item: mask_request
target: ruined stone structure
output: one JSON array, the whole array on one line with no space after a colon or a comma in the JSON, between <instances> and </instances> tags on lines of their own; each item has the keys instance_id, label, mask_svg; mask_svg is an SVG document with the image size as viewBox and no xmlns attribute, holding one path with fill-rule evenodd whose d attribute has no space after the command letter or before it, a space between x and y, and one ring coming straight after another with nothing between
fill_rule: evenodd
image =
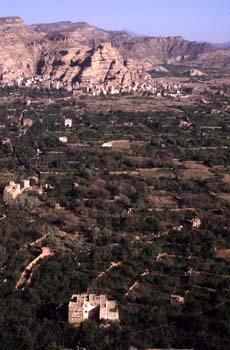
<instances>
[{"instance_id":1,"label":"ruined stone structure","mask_svg":"<svg viewBox=\"0 0 230 350\"><path fill-rule=\"evenodd\" d=\"M181 296L177 295L171 295L171 305L184 305L185 303L185 298Z\"/></svg>"},{"instance_id":2,"label":"ruined stone structure","mask_svg":"<svg viewBox=\"0 0 230 350\"><path fill-rule=\"evenodd\" d=\"M200 218L199 217L195 217L195 218L191 220L192 228L197 229L199 229L201 227L202 223Z\"/></svg>"},{"instance_id":3,"label":"ruined stone structure","mask_svg":"<svg viewBox=\"0 0 230 350\"><path fill-rule=\"evenodd\" d=\"M118 309L116 301L107 299L106 295L102 295L98 296L93 294L77 294L73 295L69 303L68 314L68 320L71 325L78 325L85 320L95 318L101 320L106 320L116 322L114 321L119 321L119 316Z\"/></svg>"},{"instance_id":4,"label":"ruined stone structure","mask_svg":"<svg viewBox=\"0 0 230 350\"><path fill-rule=\"evenodd\" d=\"M26 179L25 179L20 183L16 183L13 181L12 181L4 188L3 197L4 201L8 204L12 205L18 197L20 195L25 191L29 189L30 187L30 180Z\"/></svg>"},{"instance_id":5,"label":"ruined stone structure","mask_svg":"<svg viewBox=\"0 0 230 350\"><path fill-rule=\"evenodd\" d=\"M33 120L29 118L22 118L22 121L21 122L23 127L31 127L33 124Z\"/></svg>"}]
</instances>

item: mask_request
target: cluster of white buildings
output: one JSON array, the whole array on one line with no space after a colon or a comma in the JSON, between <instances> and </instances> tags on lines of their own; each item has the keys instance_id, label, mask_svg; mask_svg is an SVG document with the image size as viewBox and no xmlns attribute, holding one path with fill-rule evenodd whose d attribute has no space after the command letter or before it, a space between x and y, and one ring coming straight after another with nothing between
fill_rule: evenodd
<instances>
[{"instance_id":1,"label":"cluster of white buildings","mask_svg":"<svg viewBox=\"0 0 230 350\"><path fill-rule=\"evenodd\" d=\"M0 83L1 88L2 87L8 87L12 86L21 87L36 87L40 85L42 85L43 81L42 77L38 75L30 77L26 77L23 75L20 76L14 79L4 78L4 74Z\"/></svg>"},{"instance_id":2,"label":"cluster of white buildings","mask_svg":"<svg viewBox=\"0 0 230 350\"><path fill-rule=\"evenodd\" d=\"M72 91L74 96L83 95L94 96L117 95L129 94L134 95L144 95L146 94L158 97L165 97L170 96L168 97L178 98L186 95L185 91L185 87L181 84L176 84L170 83L163 81L157 81L150 79L135 81L129 84L131 85L116 84L100 83L96 84L80 85Z\"/></svg>"},{"instance_id":3,"label":"cluster of white buildings","mask_svg":"<svg viewBox=\"0 0 230 350\"><path fill-rule=\"evenodd\" d=\"M178 98L187 95L185 92L185 87L181 84L168 83L168 82L162 80L162 81L152 79L151 77L146 75L143 79L135 80L129 83L119 82L114 82L108 81L95 83L93 84L89 82L79 83L77 82L73 84L67 82L63 82L57 79L54 80L50 79L45 79L38 75L32 77L26 78L25 76L21 76L11 81L6 80L2 80L0 84L3 87L7 86L30 87L44 87L58 89L63 88L73 92L73 96L77 97L81 95L94 96L119 95L127 94L134 95L141 95L141 96L146 94L158 97L169 97Z\"/></svg>"},{"instance_id":4,"label":"cluster of white buildings","mask_svg":"<svg viewBox=\"0 0 230 350\"><path fill-rule=\"evenodd\" d=\"M27 87L36 88L44 88L44 87L49 89L54 88L52 89L57 89L63 88L68 90L72 90L71 85L64 83L61 81L57 79L51 79L45 78L39 75L37 75L29 77L22 75L16 78L10 78L10 76L8 76L4 77L4 73L1 77L0 83L0 87L13 87L11 86L29 88Z\"/></svg>"}]
</instances>

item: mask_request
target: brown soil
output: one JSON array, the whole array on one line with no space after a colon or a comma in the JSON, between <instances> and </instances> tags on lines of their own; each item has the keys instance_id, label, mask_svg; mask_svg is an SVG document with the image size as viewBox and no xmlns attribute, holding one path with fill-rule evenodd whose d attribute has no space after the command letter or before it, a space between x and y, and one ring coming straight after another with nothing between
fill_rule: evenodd
<instances>
[{"instance_id":1,"label":"brown soil","mask_svg":"<svg viewBox=\"0 0 230 350\"><path fill-rule=\"evenodd\" d=\"M230 249L216 249L215 252L216 257L222 259L229 261L230 261Z\"/></svg>"},{"instance_id":2,"label":"brown soil","mask_svg":"<svg viewBox=\"0 0 230 350\"><path fill-rule=\"evenodd\" d=\"M182 179L187 180L194 178L195 179L207 179L213 176L213 174L210 169L210 168L201 163L193 161L185 161L183 164L186 166L187 170L179 172Z\"/></svg>"},{"instance_id":3,"label":"brown soil","mask_svg":"<svg viewBox=\"0 0 230 350\"><path fill-rule=\"evenodd\" d=\"M225 183L230 184L230 174L224 174L224 182L227 182Z\"/></svg>"},{"instance_id":4,"label":"brown soil","mask_svg":"<svg viewBox=\"0 0 230 350\"><path fill-rule=\"evenodd\" d=\"M215 194L217 198L224 199L222 200L230 201L230 193L218 193L216 194Z\"/></svg>"},{"instance_id":5,"label":"brown soil","mask_svg":"<svg viewBox=\"0 0 230 350\"><path fill-rule=\"evenodd\" d=\"M158 207L171 206L175 206L179 203L178 202L174 197L170 196L166 196L150 195L149 198L152 203L156 206Z\"/></svg>"},{"instance_id":6,"label":"brown soil","mask_svg":"<svg viewBox=\"0 0 230 350\"><path fill-rule=\"evenodd\" d=\"M162 177L173 178L175 178L175 174L173 173L173 169L154 168L150 169L146 168L147 169L141 168L139 170L141 176L148 178L156 178L158 179Z\"/></svg>"}]
</instances>

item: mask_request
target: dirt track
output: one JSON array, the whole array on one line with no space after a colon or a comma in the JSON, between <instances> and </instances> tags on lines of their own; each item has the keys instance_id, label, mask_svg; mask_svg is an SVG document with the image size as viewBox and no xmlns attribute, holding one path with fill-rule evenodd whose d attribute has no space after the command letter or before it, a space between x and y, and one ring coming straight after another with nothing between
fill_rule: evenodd
<instances>
[{"instance_id":1,"label":"dirt track","mask_svg":"<svg viewBox=\"0 0 230 350\"><path fill-rule=\"evenodd\" d=\"M18 289L22 288L24 284L28 283L29 279L30 281L30 276L33 268L38 262L46 257L51 256L54 254L49 247L43 247L42 250L41 254L26 266L26 267L22 273L20 278L17 283L15 288Z\"/></svg>"}]
</instances>

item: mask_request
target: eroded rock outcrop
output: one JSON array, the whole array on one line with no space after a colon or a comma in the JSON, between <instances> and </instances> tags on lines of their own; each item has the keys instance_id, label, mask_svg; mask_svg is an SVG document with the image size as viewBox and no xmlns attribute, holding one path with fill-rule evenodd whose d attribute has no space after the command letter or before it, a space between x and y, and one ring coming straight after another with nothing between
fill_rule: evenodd
<instances>
[{"instance_id":1,"label":"eroded rock outcrop","mask_svg":"<svg viewBox=\"0 0 230 350\"><path fill-rule=\"evenodd\" d=\"M53 81L62 81L65 86L71 85L72 86L78 83L85 85L88 84L95 84L108 82L115 82L118 84L127 84L138 78L138 75L141 74L141 67L138 67L138 63L131 60L125 61L124 59L116 48L112 47L111 43L105 42L94 48L84 45L78 45L78 47L69 47L58 50L51 50L44 55L40 64L40 70L38 73L43 76L45 80L51 79Z\"/></svg>"},{"instance_id":2,"label":"eroded rock outcrop","mask_svg":"<svg viewBox=\"0 0 230 350\"><path fill-rule=\"evenodd\" d=\"M174 37L139 37L128 39L124 41L117 45L123 56L130 58L135 59L142 63L146 69L151 69L153 65L167 63L175 63L188 61L188 60L197 58L201 54L205 52L209 52L213 50L213 48L210 44L204 43L191 42L186 40L179 36Z\"/></svg>"},{"instance_id":3,"label":"eroded rock outcrop","mask_svg":"<svg viewBox=\"0 0 230 350\"><path fill-rule=\"evenodd\" d=\"M0 52L1 50L0 59L0 73L3 79L9 81L23 75L28 77L35 74L38 59L40 55L39 40L38 35L34 32L18 17L9 17L5 18L0 18Z\"/></svg>"}]
</instances>

